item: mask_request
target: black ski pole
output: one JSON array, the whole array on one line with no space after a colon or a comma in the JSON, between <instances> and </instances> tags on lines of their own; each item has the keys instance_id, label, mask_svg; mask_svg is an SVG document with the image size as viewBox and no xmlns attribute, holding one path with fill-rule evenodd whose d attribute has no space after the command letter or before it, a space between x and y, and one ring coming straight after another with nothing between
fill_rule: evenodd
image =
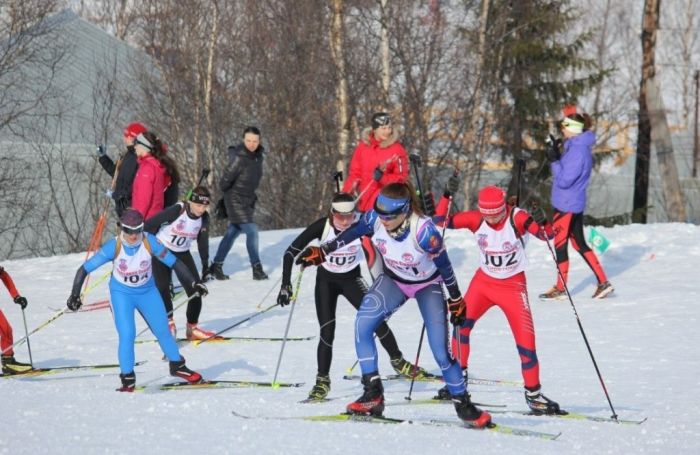
<instances>
[{"instance_id":1,"label":"black ski pole","mask_svg":"<svg viewBox=\"0 0 700 455\"><path fill-rule=\"evenodd\" d=\"M343 180L343 172L341 171L337 171L332 174L332 178L335 180L336 186L336 192L340 194L341 190L340 181Z\"/></svg>"},{"instance_id":2,"label":"black ski pole","mask_svg":"<svg viewBox=\"0 0 700 455\"><path fill-rule=\"evenodd\" d=\"M572 308L580 331L596 372L601 385L609 405L612 412L612 419L617 420L618 417L615 411L609 394L591 348L584 330L580 319L564 277L557 261L555 252L548 238L545 238L546 243L553 258L556 266L559 278L561 280L570 304Z\"/></svg>"},{"instance_id":3,"label":"black ski pole","mask_svg":"<svg viewBox=\"0 0 700 455\"><path fill-rule=\"evenodd\" d=\"M418 169L422 164L420 155L416 154L412 154L408 157L412 165L413 164L417 187L424 207L426 207L426 203L424 193L423 195L422 187L419 174Z\"/></svg>"},{"instance_id":4,"label":"black ski pole","mask_svg":"<svg viewBox=\"0 0 700 455\"><path fill-rule=\"evenodd\" d=\"M517 164L518 162L517 185L516 206L520 207L521 197L522 179L523 171L525 167L525 160L521 158L517 160Z\"/></svg>"},{"instance_id":5,"label":"black ski pole","mask_svg":"<svg viewBox=\"0 0 700 455\"><path fill-rule=\"evenodd\" d=\"M196 186L194 187L199 187L202 183L208 176L211 170L207 168L203 168L200 177ZM187 201L191 198L193 189L190 189L186 196Z\"/></svg>"}]
</instances>

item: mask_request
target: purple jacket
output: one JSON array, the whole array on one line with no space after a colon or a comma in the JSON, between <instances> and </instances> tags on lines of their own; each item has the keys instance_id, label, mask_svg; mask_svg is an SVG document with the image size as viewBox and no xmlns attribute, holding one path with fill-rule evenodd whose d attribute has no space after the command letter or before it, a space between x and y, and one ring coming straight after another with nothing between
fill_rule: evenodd
<instances>
[{"instance_id":1,"label":"purple jacket","mask_svg":"<svg viewBox=\"0 0 700 455\"><path fill-rule=\"evenodd\" d=\"M551 168L554 178L552 189L551 202L554 208L561 212L582 213L586 205L586 193L592 168L592 148L596 139L595 134L590 131L586 131L581 134L570 138L564 142L563 152L559 160L551 163Z\"/></svg>"}]
</instances>

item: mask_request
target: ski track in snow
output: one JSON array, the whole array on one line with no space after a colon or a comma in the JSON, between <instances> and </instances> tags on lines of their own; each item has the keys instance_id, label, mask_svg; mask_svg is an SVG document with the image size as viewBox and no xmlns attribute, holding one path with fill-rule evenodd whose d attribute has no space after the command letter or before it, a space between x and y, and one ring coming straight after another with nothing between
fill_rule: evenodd
<instances>
[{"instance_id":1,"label":"ski track in snow","mask_svg":"<svg viewBox=\"0 0 700 455\"><path fill-rule=\"evenodd\" d=\"M645 424L633 426L496 413L493 421L526 429L563 434L556 442L455 428L236 418L230 411L263 416L297 416L341 413L347 403L361 394L360 384L341 379L355 359L353 340L354 309L341 298L338 307L330 396L339 398L322 404L299 404L315 382L317 339L286 344L278 381L307 383L296 389L243 388L239 389L159 391L124 394L113 391L119 385L118 370L78 371L25 379L0 379L3 420L0 429L0 453L181 453L194 450L216 453L255 454L420 453L435 450L450 452L561 454L566 453L651 453L700 454L700 413L698 407L700 284L700 227L686 224L625 225L599 229L613 244L600 259L616 290L608 300L592 301L595 279L581 257L570 248L570 291L618 416L628 419L650 418ZM569 410L608 417L611 413L568 301L540 302L536 296L554 284L555 265L545 243L531 237L528 246L528 285L535 322L543 392ZM253 282L243 241L236 242L223 269L232 273L230 281L208 282L210 293L205 299L200 321L205 328L219 330L259 310L256 306L281 274L281 254L298 230L260 232L261 256L270 280ZM109 310L67 314L30 338L35 367L116 362L117 336ZM47 320L67 299L75 271L85 258L82 254L3 262L22 294L28 298L27 321L30 330ZM245 342L183 347L189 366L210 379L272 381L280 349L280 342ZM495 307L479 322L471 338L470 372L474 377L520 380L520 362L503 314ZM422 322L412 299L388 321L407 360L414 361ZM477 255L473 236L465 231L449 231L447 245L463 292L476 268ZM305 273L289 336L316 336L318 329L313 300L314 270ZM226 333L230 336L282 337L289 313L287 308L275 308ZM149 362L136 368L137 384L171 382L157 343L137 344L136 359ZM471 385L473 401L505 404L514 409L525 409L522 387ZM384 414L390 418L457 418L449 405L388 406ZM0 306L14 328L15 341L25 335L20 311L3 289ZM408 393L409 381L389 381L385 383L387 401L402 401ZM430 398L440 384L416 382L413 397ZM419 363L434 373L439 373L426 343ZM85 300L86 304L108 297L107 285L103 282ZM393 374L387 355L379 345L380 373ZM175 313L180 333L184 333L185 309ZM26 345L16 349L17 359L28 361ZM260 308L273 304L278 292L275 288ZM106 265L94 274L93 281L106 271ZM145 326L137 317L137 332ZM220 238L210 242L213 252Z\"/></svg>"}]
</instances>

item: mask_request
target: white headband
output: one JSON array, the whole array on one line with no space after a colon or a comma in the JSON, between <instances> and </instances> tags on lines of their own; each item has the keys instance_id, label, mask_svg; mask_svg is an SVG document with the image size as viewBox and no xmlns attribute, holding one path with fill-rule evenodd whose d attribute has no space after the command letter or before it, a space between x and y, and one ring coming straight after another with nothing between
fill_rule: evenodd
<instances>
[{"instance_id":1,"label":"white headband","mask_svg":"<svg viewBox=\"0 0 700 455\"><path fill-rule=\"evenodd\" d=\"M150 150L154 149L153 148L153 144L150 143L145 137L142 133L138 135L137 134L135 141L137 143L142 145Z\"/></svg>"}]
</instances>

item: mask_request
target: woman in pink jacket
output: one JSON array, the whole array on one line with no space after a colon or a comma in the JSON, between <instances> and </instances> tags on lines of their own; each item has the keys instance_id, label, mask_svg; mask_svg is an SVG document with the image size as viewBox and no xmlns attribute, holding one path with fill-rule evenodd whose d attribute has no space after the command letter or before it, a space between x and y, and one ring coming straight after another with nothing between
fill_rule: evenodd
<instances>
[{"instance_id":1,"label":"woman in pink jacket","mask_svg":"<svg viewBox=\"0 0 700 455\"><path fill-rule=\"evenodd\" d=\"M132 194L132 207L137 210L147 219L164 209L164 192L171 184L179 182L179 175L176 164L165 152L164 146L153 132L145 132L136 137L134 144L138 162L138 170L134 179Z\"/></svg>"},{"instance_id":2,"label":"woman in pink jacket","mask_svg":"<svg viewBox=\"0 0 700 455\"><path fill-rule=\"evenodd\" d=\"M381 112L373 114L371 121L371 128L367 128L362 132L361 139L353 153L348 173L348 177L342 191L359 196L357 210L364 212L372 209L381 189L391 183L402 183L408 181L409 163L406 151L398 139L398 135L392 126L391 117L386 113Z\"/></svg>"}]
</instances>

